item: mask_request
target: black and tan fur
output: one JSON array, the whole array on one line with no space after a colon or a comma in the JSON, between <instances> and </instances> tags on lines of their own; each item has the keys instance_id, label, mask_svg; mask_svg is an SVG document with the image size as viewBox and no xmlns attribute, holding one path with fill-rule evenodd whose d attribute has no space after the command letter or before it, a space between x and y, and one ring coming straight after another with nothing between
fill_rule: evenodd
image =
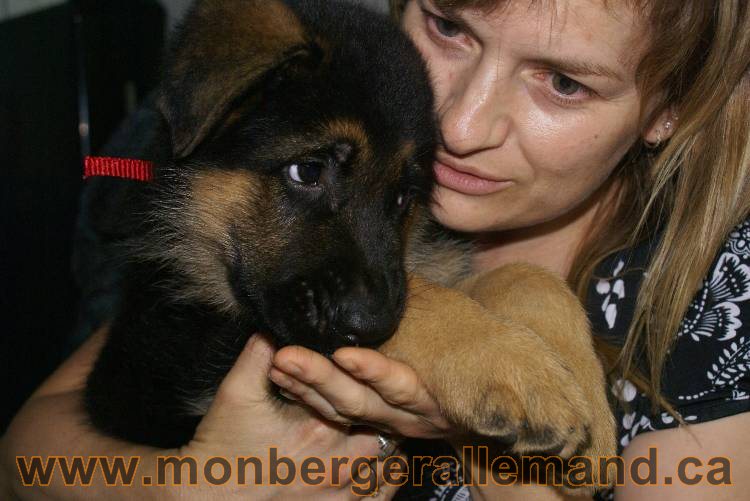
<instances>
[{"instance_id":1,"label":"black and tan fur","mask_svg":"<svg viewBox=\"0 0 750 501\"><path fill-rule=\"evenodd\" d=\"M192 8L168 58L159 100L168 155L157 165L156 180L131 200L138 223L129 242L132 258L126 269L122 304L110 326L108 340L87 382L86 403L94 424L113 435L162 447L185 444L242 347L253 332L268 331L279 345L300 344L327 354L345 345L381 346L381 351L414 367L452 421L467 432L503 439L515 453L561 448L563 456L579 452L604 456L614 452L614 431L601 368L594 353L584 311L563 282L533 267L509 266L479 277L469 277L467 248L448 237L424 216L433 181L431 165L436 136L427 73L415 49L394 25L374 13L335 1L201 0ZM293 178L302 168L306 172L302 184Z\"/></svg>"}]
</instances>

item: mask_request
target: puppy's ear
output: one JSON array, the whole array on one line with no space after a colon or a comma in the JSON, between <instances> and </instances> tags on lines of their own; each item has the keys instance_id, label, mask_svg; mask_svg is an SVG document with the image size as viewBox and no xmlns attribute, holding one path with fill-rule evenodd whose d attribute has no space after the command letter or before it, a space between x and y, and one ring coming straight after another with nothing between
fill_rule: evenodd
<instances>
[{"instance_id":1,"label":"puppy's ear","mask_svg":"<svg viewBox=\"0 0 750 501\"><path fill-rule=\"evenodd\" d=\"M186 17L169 55L159 99L159 107L171 128L173 154L176 159L190 154L220 122L230 109L233 103L268 72L306 49L305 30L293 12L281 0L198 0Z\"/></svg>"}]
</instances>

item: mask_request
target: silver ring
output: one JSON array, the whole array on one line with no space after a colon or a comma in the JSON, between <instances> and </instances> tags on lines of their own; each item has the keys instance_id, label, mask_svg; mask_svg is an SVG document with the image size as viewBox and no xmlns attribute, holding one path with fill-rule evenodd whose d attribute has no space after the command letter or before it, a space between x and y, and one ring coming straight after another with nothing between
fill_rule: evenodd
<instances>
[{"instance_id":1,"label":"silver ring","mask_svg":"<svg viewBox=\"0 0 750 501\"><path fill-rule=\"evenodd\" d=\"M397 447L397 442L391 438L387 436L379 433L376 437L379 449L381 451L378 457L382 460L392 455L395 451Z\"/></svg>"}]
</instances>

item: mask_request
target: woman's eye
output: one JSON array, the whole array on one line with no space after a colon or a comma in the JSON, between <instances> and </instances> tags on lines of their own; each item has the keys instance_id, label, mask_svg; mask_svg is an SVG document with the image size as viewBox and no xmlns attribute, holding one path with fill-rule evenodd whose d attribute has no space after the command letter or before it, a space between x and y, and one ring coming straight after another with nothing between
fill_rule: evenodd
<instances>
[{"instance_id":1,"label":"woman's eye","mask_svg":"<svg viewBox=\"0 0 750 501\"><path fill-rule=\"evenodd\" d=\"M552 80L552 84L555 90L559 93L566 96L570 96L584 89L584 86L578 82L560 73L554 73Z\"/></svg>"},{"instance_id":2,"label":"woman's eye","mask_svg":"<svg viewBox=\"0 0 750 501\"><path fill-rule=\"evenodd\" d=\"M302 184L314 186L318 184L322 173L323 167L319 162L307 162L305 163L298 163L292 164L287 167L287 172L290 178L295 182Z\"/></svg>"},{"instance_id":3,"label":"woman's eye","mask_svg":"<svg viewBox=\"0 0 750 501\"><path fill-rule=\"evenodd\" d=\"M443 36L449 38L453 38L458 36L461 34L461 30L459 26L452 22L440 17L432 15L437 31Z\"/></svg>"}]
</instances>

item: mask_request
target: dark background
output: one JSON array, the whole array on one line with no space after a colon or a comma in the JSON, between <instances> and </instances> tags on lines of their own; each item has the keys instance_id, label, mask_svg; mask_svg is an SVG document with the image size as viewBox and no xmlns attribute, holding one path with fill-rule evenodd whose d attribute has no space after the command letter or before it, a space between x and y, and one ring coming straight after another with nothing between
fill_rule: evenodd
<instances>
[{"instance_id":1,"label":"dark background","mask_svg":"<svg viewBox=\"0 0 750 501\"><path fill-rule=\"evenodd\" d=\"M82 155L97 152L120 122L155 85L166 23L165 12L156 0L77 0L0 22L0 208L0 310L2 314L0 354L3 373L0 435L27 396L74 348L79 294L71 273L71 245L82 186Z\"/></svg>"}]
</instances>

